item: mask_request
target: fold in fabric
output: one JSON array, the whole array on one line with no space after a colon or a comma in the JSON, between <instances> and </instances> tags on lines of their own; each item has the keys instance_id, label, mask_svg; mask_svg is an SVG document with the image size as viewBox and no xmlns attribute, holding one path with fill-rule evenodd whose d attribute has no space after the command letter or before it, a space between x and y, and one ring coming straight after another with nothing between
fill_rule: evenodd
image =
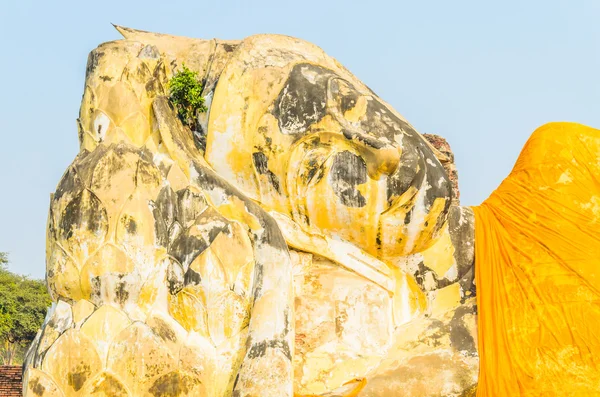
<instances>
[{"instance_id":1,"label":"fold in fabric","mask_svg":"<svg viewBox=\"0 0 600 397\"><path fill-rule=\"evenodd\" d=\"M503 396L600 396L600 130L573 123L550 123L536 130L526 144L513 170L496 191L482 205L473 208L475 215L476 277L477 289L480 367L478 397Z\"/></svg>"}]
</instances>

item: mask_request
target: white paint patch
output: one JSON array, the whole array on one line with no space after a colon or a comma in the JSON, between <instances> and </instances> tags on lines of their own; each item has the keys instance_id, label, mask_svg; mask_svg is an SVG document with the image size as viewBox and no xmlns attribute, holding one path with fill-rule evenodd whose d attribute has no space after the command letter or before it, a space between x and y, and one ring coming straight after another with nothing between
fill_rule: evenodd
<instances>
[{"instance_id":1,"label":"white paint patch","mask_svg":"<svg viewBox=\"0 0 600 397\"><path fill-rule=\"evenodd\" d=\"M413 275L417 272L419 268L419 264L424 261L424 257L420 252L415 254L406 256L401 258L395 262L395 266L401 270L409 274L413 274Z\"/></svg>"},{"instance_id":2,"label":"white paint patch","mask_svg":"<svg viewBox=\"0 0 600 397\"><path fill-rule=\"evenodd\" d=\"M378 140L387 144L391 144L391 142L387 137L383 136L379 137L378 136Z\"/></svg>"},{"instance_id":3,"label":"white paint patch","mask_svg":"<svg viewBox=\"0 0 600 397\"><path fill-rule=\"evenodd\" d=\"M206 112L200 114L198 118L199 123L203 130L204 131L208 131L208 122L210 117L210 113L212 101L213 99L214 91L211 91L209 94L204 97L204 104L206 108ZM196 131L194 131L194 134L196 134Z\"/></svg>"},{"instance_id":4,"label":"white paint patch","mask_svg":"<svg viewBox=\"0 0 600 397\"><path fill-rule=\"evenodd\" d=\"M316 84L317 75L316 71L312 70L308 67L302 67L301 70L302 75L312 84Z\"/></svg>"},{"instance_id":5,"label":"white paint patch","mask_svg":"<svg viewBox=\"0 0 600 397\"><path fill-rule=\"evenodd\" d=\"M399 294L401 298L402 310L400 318L396 320L397 322L396 326L404 324L408 322L412 319L412 314L410 304L411 298L407 283L405 278L403 278L401 287L399 290Z\"/></svg>"},{"instance_id":6,"label":"white paint patch","mask_svg":"<svg viewBox=\"0 0 600 397\"><path fill-rule=\"evenodd\" d=\"M52 317L54 321L54 328L60 333L65 331L72 326L72 315L71 306L65 302L60 299L54 308L53 312Z\"/></svg>"},{"instance_id":7,"label":"white paint patch","mask_svg":"<svg viewBox=\"0 0 600 397\"><path fill-rule=\"evenodd\" d=\"M426 163L434 167L437 167L437 164L429 158L427 158L426 161Z\"/></svg>"},{"instance_id":8,"label":"white paint patch","mask_svg":"<svg viewBox=\"0 0 600 397\"><path fill-rule=\"evenodd\" d=\"M153 161L155 165L168 164L172 164L173 162L167 153L163 153L161 152L162 146L162 142L159 146L159 151L155 152L153 156Z\"/></svg>"},{"instance_id":9,"label":"white paint patch","mask_svg":"<svg viewBox=\"0 0 600 397\"><path fill-rule=\"evenodd\" d=\"M573 181L573 177L569 169L568 169L562 173L557 182L557 183L561 184L565 184L569 183Z\"/></svg>"},{"instance_id":10,"label":"white paint patch","mask_svg":"<svg viewBox=\"0 0 600 397\"><path fill-rule=\"evenodd\" d=\"M46 314L43 325L44 324L45 325L49 322L52 317L53 314L56 309L56 302L52 302L46 313Z\"/></svg>"},{"instance_id":11,"label":"white paint patch","mask_svg":"<svg viewBox=\"0 0 600 397\"><path fill-rule=\"evenodd\" d=\"M213 187L215 188L209 190L205 190L212 204L217 207L221 205L225 204L229 201L229 197L226 192L222 189L217 187Z\"/></svg>"},{"instance_id":12,"label":"white paint patch","mask_svg":"<svg viewBox=\"0 0 600 397\"><path fill-rule=\"evenodd\" d=\"M292 266L291 261L287 253L268 244L258 244L254 247L257 260L263 267L262 277L262 294L254 304L254 308L262 306L258 313L263 314L256 317L257 312L252 313L256 316L251 319L251 327L252 336L254 341L277 339L285 332L285 326L286 320L285 315L286 309L293 307L293 284L291 269ZM265 231L261 230L257 235L259 241L261 234ZM268 311L265 311L266 307L270 307Z\"/></svg>"},{"instance_id":13,"label":"white paint patch","mask_svg":"<svg viewBox=\"0 0 600 397\"><path fill-rule=\"evenodd\" d=\"M160 262L153 273L153 277L150 278L148 282L153 284L156 292L156 297L151 310L156 311L163 313L169 313L169 305L168 307L169 297L168 284L163 281L166 279L167 269L170 262L166 259Z\"/></svg>"},{"instance_id":14,"label":"white paint patch","mask_svg":"<svg viewBox=\"0 0 600 397\"><path fill-rule=\"evenodd\" d=\"M209 156L207 156L207 160L216 172L227 181L234 181L238 180L236 175L229 164L227 162L227 158L236 142L236 138L242 137L241 124L242 126L241 116L237 115L232 115L227 118L224 131L215 131L210 133L211 139L209 148L210 150Z\"/></svg>"},{"instance_id":15,"label":"white paint patch","mask_svg":"<svg viewBox=\"0 0 600 397\"><path fill-rule=\"evenodd\" d=\"M444 276L447 280L451 281L455 281L456 280L458 276L458 271L457 266L458 265L454 264L448 270Z\"/></svg>"},{"instance_id":16,"label":"white paint patch","mask_svg":"<svg viewBox=\"0 0 600 397\"><path fill-rule=\"evenodd\" d=\"M464 214L465 210L463 207L460 207L460 212L459 225L462 226L466 224L467 222L467 221Z\"/></svg>"},{"instance_id":17,"label":"white paint patch","mask_svg":"<svg viewBox=\"0 0 600 397\"><path fill-rule=\"evenodd\" d=\"M193 227L198 229L208 241L209 238L209 234L213 229L220 230L218 229L223 229L228 227L228 224L220 220L212 220L212 221L202 224L202 226L195 226Z\"/></svg>"},{"instance_id":18,"label":"white paint patch","mask_svg":"<svg viewBox=\"0 0 600 397\"><path fill-rule=\"evenodd\" d=\"M580 205L582 209L591 211L595 222L597 222L600 218L600 197L596 196L592 196L590 202L581 204Z\"/></svg>"},{"instance_id":19,"label":"white paint patch","mask_svg":"<svg viewBox=\"0 0 600 397\"><path fill-rule=\"evenodd\" d=\"M395 134L394 137L394 142L399 145L400 148L403 149L403 140L404 134Z\"/></svg>"},{"instance_id":20,"label":"white paint patch","mask_svg":"<svg viewBox=\"0 0 600 397\"><path fill-rule=\"evenodd\" d=\"M200 176L200 175L194 166L190 165L189 169L190 179L191 180L198 180Z\"/></svg>"},{"instance_id":21,"label":"white paint patch","mask_svg":"<svg viewBox=\"0 0 600 397\"><path fill-rule=\"evenodd\" d=\"M106 133L110 125L110 120L108 116L103 113L99 113L96 117L94 121L94 131L97 135L99 140L102 141L106 138Z\"/></svg>"}]
</instances>

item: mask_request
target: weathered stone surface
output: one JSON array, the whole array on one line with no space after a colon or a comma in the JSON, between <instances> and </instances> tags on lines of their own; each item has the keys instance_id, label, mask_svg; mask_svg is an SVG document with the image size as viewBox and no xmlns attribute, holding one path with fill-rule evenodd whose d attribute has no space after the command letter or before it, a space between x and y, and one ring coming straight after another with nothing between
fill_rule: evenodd
<instances>
[{"instance_id":1,"label":"weathered stone surface","mask_svg":"<svg viewBox=\"0 0 600 397\"><path fill-rule=\"evenodd\" d=\"M458 173L454 159L454 155L449 144L446 139L438 135L432 134L422 134L425 138L437 151L436 156L440 161L446 172L452 185L452 205L460 205L460 193L458 179Z\"/></svg>"},{"instance_id":2,"label":"weathered stone surface","mask_svg":"<svg viewBox=\"0 0 600 397\"><path fill-rule=\"evenodd\" d=\"M80 152L62 178L51 201L48 228L47 276L52 295L56 302L29 354L25 376L25 395L64 396L102 395L109 396L409 396L468 395L476 386L477 370L474 293L472 278L473 249L472 212L452 205L458 198L452 195L451 151L434 139L430 144L407 121L332 58L310 43L284 36L258 35L239 41L198 40L118 28L126 39L103 44L90 53L79 121ZM199 117L200 132L182 126L166 98L169 77L184 63L202 77L208 112Z\"/></svg>"}]
</instances>

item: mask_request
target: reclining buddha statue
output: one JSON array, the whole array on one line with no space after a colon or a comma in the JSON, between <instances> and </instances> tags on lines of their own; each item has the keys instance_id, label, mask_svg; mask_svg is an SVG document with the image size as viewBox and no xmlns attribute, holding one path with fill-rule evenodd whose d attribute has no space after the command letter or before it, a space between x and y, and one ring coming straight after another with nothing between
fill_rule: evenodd
<instances>
[{"instance_id":1,"label":"reclining buddha statue","mask_svg":"<svg viewBox=\"0 0 600 397\"><path fill-rule=\"evenodd\" d=\"M588 391L598 384L598 343L589 327L600 324L597 276L590 277L589 260L600 253L597 235L590 232L600 219L598 199L589 188L572 209L556 204L571 194L574 180L585 184L597 170L600 149L578 154L576 166L570 162L579 135L587 137L586 147L600 147L598 131L574 124L553 124L535 133L510 177L480 208L460 207L448 172L451 156L428 139L334 59L310 43L280 35L259 35L236 41L190 39L117 27L125 39L102 44L89 55L78 125L80 152L63 176L51 200L47 234L47 283L54 302L41 330L27 354L24 370L24 396L205 396L209 397L408 396L541 395L557 385L559 373L579 379L568 386L575 391ZM169 98L169 79L185 66L201 77L206 108L193 129L181 121ZM557 226L555 219L576 216L565 211L579 214L576 222ZM560 169L563 191L550 180ZM536 174L538 163L553 169ZM569 241L585 234L570 251Z\"/></svg>"}]
</instances>

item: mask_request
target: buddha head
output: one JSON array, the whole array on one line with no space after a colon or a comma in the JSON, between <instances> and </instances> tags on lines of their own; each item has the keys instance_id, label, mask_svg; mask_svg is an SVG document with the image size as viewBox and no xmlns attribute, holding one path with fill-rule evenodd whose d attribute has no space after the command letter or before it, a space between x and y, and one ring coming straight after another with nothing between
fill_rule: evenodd
<instances>
[{"instance_id":1,"label":"buddha head","mask_svg":"<svg viewBox=\"0 0 600 397\"><path fill-rule=\"evenodd\" d=\"M433 149L419 133L396 112L342 66L316 46L294 38L279 36L275 41L272 35L248 38L238 47L236 56L223 70L213 93L208 125L205 158L218 173L237 185L242 191L265 207L287 215L304 229L351 243L381 259L391 260L425 249L435 241L446 220L451 198L451 184Z\"/></svg>"}]
</instances>

